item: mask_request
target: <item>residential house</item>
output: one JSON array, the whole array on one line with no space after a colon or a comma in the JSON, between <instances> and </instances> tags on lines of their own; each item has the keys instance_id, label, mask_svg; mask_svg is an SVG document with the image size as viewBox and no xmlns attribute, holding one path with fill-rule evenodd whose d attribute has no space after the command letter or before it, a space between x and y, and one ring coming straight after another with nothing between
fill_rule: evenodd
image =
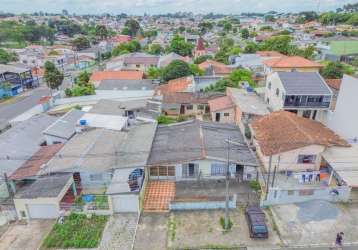
<instances>
[{"instance_id":1,"label":"residential house","mask_svg":"<svg viewBox=\"0 0 358 250\"><path fill-rule=\"evenodd\" d=\"M3 82L8 82L11 84L11 88L10 95L16 95L21 92L25 89L32 88L38 86L38 81L34 78L33 78L31 69L22 65L8 65L0 64L0 84L5 83Z\"/></svg>"},{"instance_id":2,"label":"residential house","mask_svg":"<svg viewBox=\"0 0 358 250\"><path fill-rule=\"evenodd\" d=\"M278 111L254 120L251 125L253 144L256 148L256 152L262 163L264 168L266 194L263 203L265 205L299 202L315 199L323 199L331 201L344 201L348 199L350 190L348 186L340 188L339 185L330 178L331 170L322 163L322 155L327 149L337 147L349 147L350 145L343 139L321 123L306 118L300 117L290 112L284 111ZM332 188L336 188L340 194L335 195L331 193Z\"/></svg>"},{"instance_id":3,"label":"residential house","mask_svg":"<svg viewBox=\"0 0 358 250\"><path fill-rule=\"evenodd\" d=\"M223 76L221 77L227 76L232 72L233 68L229 67L229 66L222 63L211 60L207 60L197 66L205 72L204 75L209 76Z\"/></svg>"},{"instance_id":4,"label":"residential house","mask_svg":"<svg viewBox=\"0 0 358 250\"><path fill-rule=\"evenodd\" d=\"M266 103L269 105L270 109L274 111L281 110L286 110L307 118L310 118L314 120L323 121L330 107L332 99L332 92L319 73L315 72L276 72L269 75L267 79L265 98Z\"/></svg>"},{"instance_id":5,"label":"residential house","mask_svg":"<svg viewBox=\"0 0 358 250\"><path fill-rule=\"evenodd\" d=\"M342 81L342 79L325 79L325 81L330 88L332 92L332 99L331 106L331 110L335 110L336 105L340 88Z\"/></svg>"},{"instance_id":6,"label":"residential house","mask_svg":"<svg viewBox=\"0 0 358 250\"><path fill-rule=\"evenodd\" d=\"M173 52L170 53L162 56L160 56L158 64L158 68L162 68L165 67L171 63L172 61L177 60L178 60L189 63L188 62L190 61L189 57L184 57Z\"/></svg>"},{"instance_id":7,"label":"residential house","mask_svg":"<svg viewBox=\"0 0 358 250\"><path fill-rule=\"evenodd\" d=\"M158 126L154 139L147 167L149 178L152 180L163 179L179 181L187 180L212 179L221 179L225 178L227 165L228 138L231 144L229 153L230 169L230 174L232 178L238 177L247 180L256 179L256 158L247 145L240 131L237 126L228 124L221 124L194 120L175 124L162 126Z\"/></svg>"},{"instance_id":8,"label":"residential house","mask_svg":"<svg viewBox=\"0 0 358 250\"><path fill-rule=\"evenodd\" d=\"M216 98L223 95L219 93L208 93L198 92L194 93L190 92L176 92L172 93L167 93L163 95L162 106L162 112L167 115L200 115L209 114L209 103L208 105L209 100Z\"/></svg>"},{"instance_id":9,"label":"residential house","mask_svg":"<svg viewBox=\"0 0 358 250\"><path fill-rule=\"evenodd\" d=\"M47 146L48 145L57 144L61 143L65 143L69 140L75 135L76 131L76 126L78 122L78 121L85 113L86 112L80 110L74 109L72 109L65 114L43 131L43 134L45 138Z\"/></svg>"},{"instance_id":10,"label":"residential house","mask_svg":"<svg viewBox=\"0 0 358 250\"><path fill-rule=\"evenodd\" d=\"M263 61L265 74L269 74L275 72L296 72L294 71L301 72L319 72L319 70L324 66L320 64L309 60L299 56L286 56L284 57L275 58Z\"/></svg>"},{"instance_id":11,"label":"residential house","mask_svg":"<svg viewBox=\"0 0 358 250\"><path fill-rule=\"evenodd\" d=\"M358 88L358 78L352 76L344 75L340 88L338 97L336 105L334 111L328 112L328 116L325 122L326 125L337 133L344 137L348 141L353 143L358 141L358 119L355 113L355 111L351 109L358 106L358 101L356 95Z\"/></svg>"},{"instance_id":12,"label":"residential house","mask_svg":"<svg viewBox=\"0 0 358 250\"><path fill-rule=\"evenodd\" d=\"M144 75L144 72L140 71L134 71L123 70L119 71L97 71L91 74L90 82L94 84L95 87L98 87L100 85L101 81L108 80L142 80Z\"/></svg>"},{"instance_id":13,"label":"residential house","mask_svg":"<svg viewBox=\"0 0 358 250\"><path fill-rule=\"evenodd\" d=\"M151 67L157 67L160 58L159 56L155 56L142 53L132 53L134 54L125 55L123 59L123 66L122 68L126 70L133 70L146 71Z\"/></svg>"}]
</instances>

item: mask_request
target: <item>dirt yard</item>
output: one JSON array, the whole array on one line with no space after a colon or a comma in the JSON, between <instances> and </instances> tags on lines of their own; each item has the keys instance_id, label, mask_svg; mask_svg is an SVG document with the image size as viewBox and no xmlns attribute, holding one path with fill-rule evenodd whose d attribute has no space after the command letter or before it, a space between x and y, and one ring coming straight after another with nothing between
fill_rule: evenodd
<instances>
[{"instance_id":1,"label":"dirt yard","mask_svg":"<svg viewBox=\"0 0 358 250\"><path fill-rule=\"evenodd\" d=\"M17 224L12 224L7 230L0 238L0 249L17 250L34 250L39 249L42 241L46 235L50 232L55 221L53 220L32 220L29 224L25 225Z\"/></svg>"}]
</instances>

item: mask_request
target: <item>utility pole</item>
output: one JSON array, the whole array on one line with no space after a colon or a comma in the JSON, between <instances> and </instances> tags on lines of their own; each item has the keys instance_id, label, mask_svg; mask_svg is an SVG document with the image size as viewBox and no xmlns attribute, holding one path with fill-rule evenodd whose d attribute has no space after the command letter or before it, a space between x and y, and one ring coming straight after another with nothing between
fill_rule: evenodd
<instances>
[{"instance_id":1,"label":"utility pole","mask_svg":"<svg viewBox=\"0 0 358 250\"><path fill-rule=\"evenodd\" d=\"M230 138L228 138L227 143L227 160L226 177L226 192L225 209L225 229L228 229L229 227L229 188L230 170Z\"/></svg>"},{"instance_id":2,"label":"utility pole","mask_svg":"<svg viewBox=\"0 0 358 250\"><path fill-rule=\"evenodd\" d=\"M272 161L272 155L270 155L269 160L269 167L267 180L266 185L266 198L267 200L269 190L270 176Z\"/></svg>"},{"instance_id":3,"label":"utility pole","mask_svg":"<svg viewBox=\"0 0 358 250\"><path fill-rule=\"evenodd\" d=\"M274 187L275 178L276 176L276 172L279 167L280 161L280 155L279 153L277 165L276 164L274 170L273 174L272 187Z\"/></svg>"}]
</instances>

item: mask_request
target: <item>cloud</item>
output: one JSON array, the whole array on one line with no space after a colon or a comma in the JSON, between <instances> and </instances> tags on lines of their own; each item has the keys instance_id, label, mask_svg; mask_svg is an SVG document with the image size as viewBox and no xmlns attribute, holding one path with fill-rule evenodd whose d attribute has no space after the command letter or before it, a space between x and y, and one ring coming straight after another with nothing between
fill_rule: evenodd
<instances>
[{"instance_id":1,"label":"cloud","mask_svg":"<svg viewBox=\"0 0 358 250\"><path fill-rule=\"evenodd\" d=\"M317 10L319 1L320 11L333 10L346 4L356 2L356 0L287 0L283 1L275 0L31 0L31 4L28 4L29 0L0 0L0 5L3 11L15 12L16 13L41 11L50 12L61 12L62 9L66 9L72 13L74 12L80 14L91 13L91 14L107 12L110 13L120 13L124 12L129 14L133 14L154 13L152 14L184 11L198 13L207 13L209 12L231 14L238 14L242 12L264 12L272 10L283 12L294 12L308 10Z\"/></svg>"}]
</instances>

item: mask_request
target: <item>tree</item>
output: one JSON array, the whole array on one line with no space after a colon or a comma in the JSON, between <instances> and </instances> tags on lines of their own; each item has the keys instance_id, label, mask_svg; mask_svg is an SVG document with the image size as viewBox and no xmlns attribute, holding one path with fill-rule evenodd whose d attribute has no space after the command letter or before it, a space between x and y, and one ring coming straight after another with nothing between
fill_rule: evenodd
<instances>
[{"instance_id":1,"label":"tree","mask_svg":"<svg viewBox=\"0 0 358 250\"><path fill-rule=\"evenodd\" d=\"M44 66L45 69L44 74L44 80L49 88L52 89L59 89L57 88L61 85L64 78L64 74L56 68L54 64L51 62L47 61Z\"/></svg>"},{"instance_id":2,"label":"tree","mask_svg":"<svg viewBox=\"0 0 358 250\"><path fill-rule=\"evenodd\" d=\"M276 20L276 18L272 15L269 15L265 16L265 21L268 22L275 22Z\"/></svg>"},{"instance_id":3,"label":"tree","mask_svg":"<svg viewBox=\"0 0 358 250\"><path fill-rule=\"evenodd\" d=\"M80 36L76 38L72 41L72 44L75 48L77 50L82 50L90 47L90 43L88 39L86 39L88 38L84 36Z\"/></svg>"},{"instance_id":4,"label":"tree","mask_svg":"<svg viewBox=\"0 0 358 250\"><path fill-rule=\"evenodd\" d=\"M321 70L321 74L324 78L329 79L341 79L343 76L344 70L344 66L342 63L338 62L330 62Z\"/></svg>"},{"instance_id":5,"label":"tree","mask_svg":"<svg viewBox=\"0 0 358 250\"><path fill-rule=\"evenodd\" d=\"M165 50L159 45L161 44L152 44L149 46L148 53L151 54L155 55L159 55Z\"/></svg>"},{"instance_id":6,"label":"tree","mask_svg":"<svg viewBox=\"0 0 358 250\"><path fill-rule=\"evenodd\" d=\"M252 79L251 72L247 70L243 69L240 69L232 71L228 78L222 79L218 81L214 84L206 88L205 91L224 92L225 92L227 87L230 87L239 88L241 82L245 82L249 83L250 86L255 87L255 83Z\"/></svg>"},{"instance_id":7,"label":"tree","mask_svg":"<svg viewBox=\"0 0 358 250\"><path fill-rule=\"evenodd\" d=\"M231 23L227 22L226 22L223 27L223 29L225 32L229 32L232 28L232 27Z\"/></svg>"},{"instance_id":8,"label":"tree","mask_svg":"<svg viewBox=\"0 0 358 250\"><path fill-rule=\"evenodd\" d=\"M141 47L138 41L134 40L133 40L126 43L119 44L118 46L113 49L112 54L114 56L122 55L124 54L136 52L141 50Z\"/></svg>"},{"instance_id":9,"label":"tree","mask_svg":"<svg viewBox=\"0 0 358 250\"><path fill-rule=\"evenodd\" d=\"M192 74L192 71L188 63L184 62L180 60L173 60L172 62L163 69L162 77L164 81L168 81L174 79L180 78L181 77L188 76Z\"/></svg>"},{"instance_id":10,"label":"tree","mask_svg":"<svg viewBox=\"0 0 358 250\"><path fill-rule=\"evenodd\" d=\"M1 48L0 49L0 64L6 64L13 61L16 61L18 58L16 53L10 53L5 50Z\"/></svg>"},{"instance_id":11,"label":"tree","mask_svg":"<svg viewBox=\"0 0 358 250\"><path fill-rule=\"evenodd\" d=\"M175 35L171 41L167 49L168 52L173 52L178 54L182 56L192 56L192 51L194 47L194 45L190 43L186 42L184 38L178 35Z\"/></svg>"},{"instance_id":12,"label":"tree","mask_svg":"<svg viewBox=\"0 0 358 250\"><path fill-rule=\"evenodd\" d=\"M200 63L204 62L209 59L213 59L214 58L210 55L204 55L197 57L194 59L194 63L197 64L202 64Z\"/></svg>"},{"instance_id":13,"label":"tree","mask_svg":"<svg viewBox=\"0 0 358 250\"><path fill-rule=\"evenodd\" d=\"M352 64L353 66L358 67L358 56L356 56L353 61Z\"/></svg>"},{"instance_id":14,"label":"tree","mask_svg":"<svg viewBox=\"0 0 358 250\"><path fill-rule=\"evenodd\" d=\"M107 26L101 25L97 25L95 28L95 35L101 39L101 40L105 39L109 36L109 32L106 27Z\"/></svg>"},{"instance_id":15,"label":"tree","mask_svg":"<svg viewBox=\"0 0 358 250\"><path fill-rule=\"evenodd\" d=\"M243 28L245 29L240 30L241 36L243 39L248 39L250 34L249 35L249 30L247 28Z\"/></svg>"},{"instance_id":16,"label":"tree","mask_svg":"<svg viewBox=\"0 0 358 250\"><path fill-rule=\"evenodd\" d=\"M82 71L84 72L81 72L78 76L75 81L77 83L75 84L82 85L87 85L89 82L91 75L91 74L86 71Z\"/></svg>"},{"instance_id":17,"label":"tree","mask_svg":"<svg viewBox=\"0 0 358 250\"><path fill-rule=\"evenodd\" d=\"M199 76L205 75L204 74L204 70L200 69L197 64L189 64L189 65L192 75Z\"/></svg>"},{"instance_id":18,"label":"tree","mask_svg":"<svg viewBox=\"0 0 358 250\"><path fill-rule=\"evenodd\" d=\"M125 27L129 28L128 29L128 34L132 37L136 37L136 34L137 36L139 29L140 31L140 24L134 19L130 19L125 22Z\"/></svg>"},{"instance_id":19,"label":"tree","mask_svg":"<svg viewBox=\"0 0 358 250\"><path fill-rule=\"evenodd\" d=\"M245 47L244 49L244 53L256 53L257 49L258 51L258 46L253 42L248 42Z\"/></svg>"},{"instance_id":20,"label":"tree","mask_svg":"<svg viewBox=\"0 0 358 250\"><path fill-rule=\"evenodd\" d=\"M264 41L260 47L261 50L264 50L277 51L283 54L288 55L289 55L292 50L292 48L291 44L292 38L289 36L282 35L278 36L275 36L268 39Z\"/></svg>"},{"instance_id":21,"label":"tree","mask_svg":"<svg viewBox=\"0 0 358 250\"><path fill-rule=\"evenodd\" d=\"M161 78L162 72L160 68L154 67L149 67L146 73L148 78L151 79L157 79Z\"/></svg>"}]
</instances>

